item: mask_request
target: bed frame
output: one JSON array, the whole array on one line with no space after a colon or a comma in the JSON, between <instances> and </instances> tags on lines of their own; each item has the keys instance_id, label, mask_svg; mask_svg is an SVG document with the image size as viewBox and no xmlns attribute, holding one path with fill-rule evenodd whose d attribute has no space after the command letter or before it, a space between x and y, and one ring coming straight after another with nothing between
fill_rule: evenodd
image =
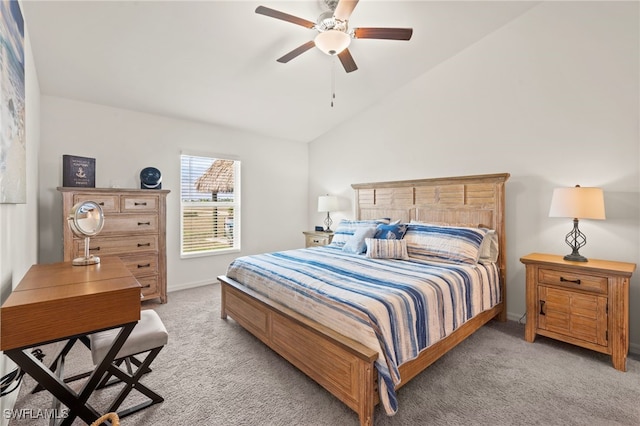
<instances>
[{"instance_id":1,"label":"bed frame","mask_svg":"<svg viewBox=\"0 0 640 426\"><path fill-rule=\"evenodd\" d=\"M398 389L482 326L492 319L506 320L506 291L505 184L510 174L495 174L360 184L351 185L355 191L355 211L357 219L370 219L388 217L406 222L413 220L454 224L473 224L497 230L500 247L498 263L501 286L502 302L468 321L448 336L421 352L419 357L399 367L402 380ZM374 407L379 401L377 386L377 374L374 364L378 356L377 352L281 305L272 301L226 276L218 276L221 286L221 318L225 319L229 316L272 349L330 392L358 414L361 426L373 424Z\"/></svg>"}]
</instances>

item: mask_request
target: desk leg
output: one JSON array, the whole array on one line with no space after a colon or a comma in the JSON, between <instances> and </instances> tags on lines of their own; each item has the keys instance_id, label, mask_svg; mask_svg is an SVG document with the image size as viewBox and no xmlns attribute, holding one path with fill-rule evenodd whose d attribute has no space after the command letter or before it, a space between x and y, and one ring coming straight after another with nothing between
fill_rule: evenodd
<instances>
[{"instance_id":1,"label":"desk leg","mask_svg":"<svg viewBox=\"0 0 640 426\"><path fill-rule=\"evenodd\" d=\"M64 361L67 355L74 345L77 340L80 340L86 347L90 349L90 342L88 336L83 336L79 337L76 337L69 339L61 351L57 355L51 363L49 368L52 372L56 372L58 368L64 366ZM82 373L75 376L63 379L67 383L86 377L91 373ZM43 390L43 386L39 384L30 392L33 394ZM63 373L59 371L57 376L62 377Z\"/></svg>"},{"instance_id":2,"label":"desk leg","mask_svg":"<svg viewBox=\"0 0 640 426\"><path fill-rule=\"evenodd\" d=\"M89 425L101 415L86 402L93 392L115 357L137 323L133 322L123 326L108 352L100 363L94 370L79 394L75 393L63 380L56 375L44 364L35 358L32 354L20 349L9 350L4 353L15 362L21 368L69 409L68 416L60 422L61 426L72 424L75 418L79 417Z\"/></svg>"}]
</instances>

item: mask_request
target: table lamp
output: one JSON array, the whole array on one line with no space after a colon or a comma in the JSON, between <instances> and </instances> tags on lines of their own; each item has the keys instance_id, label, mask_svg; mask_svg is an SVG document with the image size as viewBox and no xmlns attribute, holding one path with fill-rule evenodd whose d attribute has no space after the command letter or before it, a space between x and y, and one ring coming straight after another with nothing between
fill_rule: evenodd
<instances>
[{"instance_id":1,"label":"table lamp","mask_svg":"<svg viewBox=\"0 0 640 426\"><path fill-rule=\"evenodd\" d=\"M335 196L324 195L326 196L319 196L318 201L318 212L326 212L327 215L324 221L325 227L325 232L332 232L330 227L333 222L330 216L330 211L334 211L338 210L338 198Z\"/></svg>"},{"instance_id":2,"label":"table lamp","mask_svg":"<svg viewBox=\"0 0 640 426\"><path fill-rule=\"evenodd\" d=\"M549 217L564 217L573 218L574 227L566 236L565 241L572 249L572 253L564 256L564 259L569 261L588 262L587 258L579 254L579 249L586 244L586 236L578 229L579 219L592 219L605 220L605 209L602 189L591 187L581 187L577 184L575 187L561 188L554 189L549 213Z\"/></svg>"}]
</instances>

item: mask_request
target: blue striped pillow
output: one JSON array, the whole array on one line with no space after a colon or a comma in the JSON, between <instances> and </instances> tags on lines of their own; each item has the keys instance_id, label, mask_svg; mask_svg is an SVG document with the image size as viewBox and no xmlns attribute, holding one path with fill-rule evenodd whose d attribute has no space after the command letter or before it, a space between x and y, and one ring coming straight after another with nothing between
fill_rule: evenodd
<instances>
[{"instance_id":1,"label":"blue striped pillow","mask_svg":"<svg viewBox=\"0 0 640 426\"><path fill-rule=\"evenodd\" d=\"M335 230L331 245L339 247L343 247L346 242L352 237L358 228L363 228L374 227L382 223L388 225L389 221L385 219L363 220L352 220L342 219L337 226Z\"/></svg>"},{"instance_id":2,"label":"blue striped pillow","mask_svg":"<svg viewBox=\"0 0 640 426\"><path fill-rule=\"evenodd\" d=\"M406 240L408 256L414 259L455 263L477 264L480 254L480 248L485 235L489 230L482 228L436 226L415 224L411 223L403 239Z\"/></svg>"}]
</instances>

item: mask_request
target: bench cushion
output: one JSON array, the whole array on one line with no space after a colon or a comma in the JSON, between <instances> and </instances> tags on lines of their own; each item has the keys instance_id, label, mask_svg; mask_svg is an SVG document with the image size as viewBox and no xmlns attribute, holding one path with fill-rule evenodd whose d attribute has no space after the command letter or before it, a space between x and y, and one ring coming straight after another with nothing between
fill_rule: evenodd
<instances>
[{"instance_id":1,"label":"bench cushion","mask_svg":"<svg viewBox=\"0 0 640 426\"><path fill-rule=\"evenodd\" d=\"M154 348L166 345L168 338L168 334L164 325L157 313L153 310L141 310L141 318L118 353L115 359L117 359L145 352ZM95 366L101 361L108 351L121 329L117 328L95 333L90 335L92 358Z\"/></svg>"}]
</instances>

